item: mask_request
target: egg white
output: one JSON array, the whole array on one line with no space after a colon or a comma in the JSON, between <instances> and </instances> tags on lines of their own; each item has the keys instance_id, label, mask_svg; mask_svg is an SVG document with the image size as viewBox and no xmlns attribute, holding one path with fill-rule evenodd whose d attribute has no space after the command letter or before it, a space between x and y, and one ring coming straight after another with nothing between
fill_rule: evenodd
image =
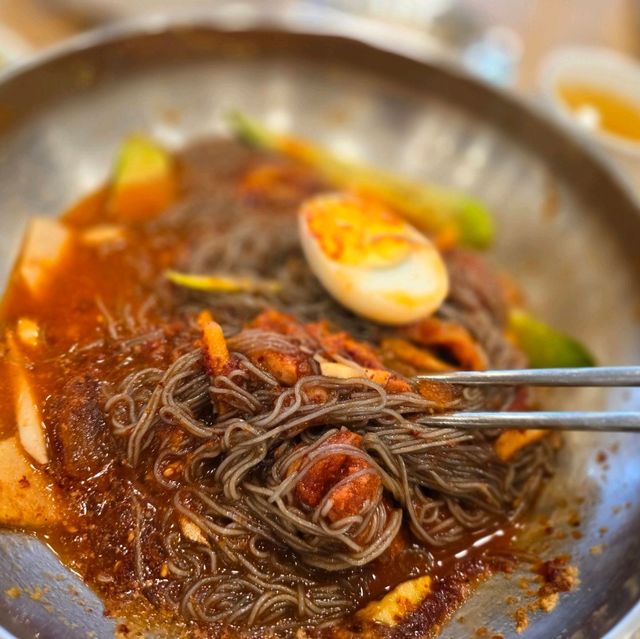
<instances>
[{"instance_id":1,"label":"egg white","mask_svg":"<svg viewBox=\"0 0 640 639\"><path fill-rule=\"evenodd\" d=\"M411 323L435 312L448 294L449 282L447 270L440 254L432 243L416 229L407 224L405 234L412 242L411 251L404 260L387 266L372 267L348 265L331 259L322 249L317 239L308 227L306 217L302 211L298 216L300 241L309 266L324 287L338 302L358 315L382 324L399 325Z\"/></svg>"}]
</instances>

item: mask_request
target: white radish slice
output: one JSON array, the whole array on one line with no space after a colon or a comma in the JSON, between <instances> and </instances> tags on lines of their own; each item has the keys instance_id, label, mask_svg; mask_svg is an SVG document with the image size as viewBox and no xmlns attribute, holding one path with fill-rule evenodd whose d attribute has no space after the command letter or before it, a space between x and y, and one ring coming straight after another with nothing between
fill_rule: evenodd
<instances>
[{"instance_id":1,"label":"white radish slice","mask_svg":"<svg viewBox=\"0 0 640 639\"><path fill-rule=\"evenodd\" d=\"M23 317L18 320L16 327L16 333L22 344L31 347L35 347L38 345L40 336L40 330L39 325L35 321L25 317Z\"/></svg>"},{"instance_id":2,"label":"white radish slice","mask_svg":"<svg viewBox=\"0 0 640 639\"><path fill-rule=\"evenodd\" d=\"M19 272L27 286L33 295L38 296L42 293L47 280L51 275L53 270L60 261L69 245L72 236L71 231L60 222L50 218L35 218L30 221L23 246L19 266Z\"/></svg>"},{"instance_id":3,"label":"white radish slice","mask_svg":"<svg viewBox=\"0 0 640 639\"><path fill-rule=\"evenodd\" d=\"M16 396L16 412L18 431L20 442L27 453L37 462L41 464L47 464L49 460L44 432L44 426L30 385L23 371L18 371L14 379Z\"/></svg>"},{"instance_id":4,"label":"white radish slice","mask_svg":"<svg viewBox=\"0 0 640 639\"><path fill-rule=\"evenodd\" d=\"M63 513L55 498L51 487L45 474L32 466L28 460L16 437L11 437L0 442L0 520L0 524L7 526L15 526L27 528L38 528L55 524L61 520Z\"/></svg>"},{"instance_id":5,"label":"white radish slice","mask_svg":"<svg viewBox=\"0 0 640 639\"><path fill-rule=\"evenodd\" d=\"M99 224L88 228L81 233L80 238L81 242L89 246L99 246L107 244L111 244L121 242L126 237L124 228L120 226L111 224Z\"/></svg>"},{"instance_id":6,"label":"white radish slice","mask_svg":"<svg viewBox=\"0 0 640 639\"><path fill-rule=\"evenodd\" d=\"M339 379L362 378L366 377L364 369L357 369L340 363L324 361L320 363L321 374L327 377L339 378Z\"/></svg>"},{"instance_id":7,"label":"white radish slice","mask_svg":"<svg viewBox=\"0 0 640 639\"><path fill-rule=\"evenodd\" d=\"M19 440L25 451L39 464L47 464L49 460L45 435L45 429L34 393L23 364L22 356L16 345L12 334L8 332L7 337L8 350L13 362L13 378L16 420Z\"/></svg>"}]
</instances>

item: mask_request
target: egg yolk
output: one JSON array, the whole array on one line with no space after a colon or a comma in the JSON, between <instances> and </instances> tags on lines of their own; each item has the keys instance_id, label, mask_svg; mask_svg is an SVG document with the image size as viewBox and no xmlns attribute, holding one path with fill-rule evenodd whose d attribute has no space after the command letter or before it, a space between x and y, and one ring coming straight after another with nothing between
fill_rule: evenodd
<instances>
[{"instance_id":1,"label":"egg yolk","mask_svg":"<svg viewBox=\"0 0 640 639\"><path fill-rule=\"evenodd\" d=\"M308 206L304 212L309 231L313 235L324 254L331 259L345 265L369 267L385 267L394 265L406 259L415 243L407 235L407 224L398 216L377 202L354 197L319 198Z\"/></svg>"}]
</instances>

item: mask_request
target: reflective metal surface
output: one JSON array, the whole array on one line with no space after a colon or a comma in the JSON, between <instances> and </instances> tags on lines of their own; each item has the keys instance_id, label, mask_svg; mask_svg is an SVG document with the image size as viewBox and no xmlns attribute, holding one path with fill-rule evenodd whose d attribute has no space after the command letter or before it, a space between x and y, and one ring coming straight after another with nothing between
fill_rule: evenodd
<instances>
[{"instance_id":1,"label":"reflective metal surface","mask_svg":"<svg viewBox=\"0 0 640 639\"><path fill-rule=\"evenodd\" d=\"M274 126L315 138L338 152L424 179L436 180L467 190L485 199L496 212L500 231L492 260L507 267L523 284L529 303L537 312L589 343L603 365L640 362L639 304L640 300L640 216L628 192L599 160L585 151L581 144L520 103L447 67L413 60L353 40L325 35L334 26L286 14L276 23L254 29L255 15L231 12L214 21L202 17L177 20L170 29L162 19L86 37L15 72L0 81L0 279L5 279L29 215L55 215L106 178L117 142L132 130L144 131L175 147L196 136L224 132L223 115L230 107L240 108ZM546 557L568 552L580 571L581 587L564 596L551 614L531 613L525 639L616 637L628 637L639 616L632 609L640 595L640 438L633 434L601 435L576 433L568 436L558 475L544 491L536 516L549 515L551 522L533 522L532 531L553 527L547 536L531 535ZM0 534L0 623L16 636L69 639L112 636L113 624L103 617L99 601L34 538L7 532ZM470 638L480 626L506 638L515 637L514 608L529 603L515 576L499 576L482 585L456 618L442 631L443 638ZM589 391L562 392L564 409L640 409L640 397L635 389ZM359 23L344 22L339 29L376 43L381 37ZM403 51L423 56L419 45L403 40ZM505 603L510 594L525 602ZM599 451L606 453L606 463L595 458ZM551 395L549 406L561 404Z\"/></svg>"}]
</instances>

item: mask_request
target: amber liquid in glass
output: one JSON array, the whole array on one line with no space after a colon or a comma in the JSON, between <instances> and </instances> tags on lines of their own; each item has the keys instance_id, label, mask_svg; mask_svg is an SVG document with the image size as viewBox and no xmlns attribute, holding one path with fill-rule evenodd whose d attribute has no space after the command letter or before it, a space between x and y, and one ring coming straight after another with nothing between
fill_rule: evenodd
<instances>
[{"instance_id":1,"label":"amber liquid in glass","mask_svg":"<svg viewBox=\"0 0 640 639\"><path fill-rule=\"evenodd\" d=\"M591 119L598 130L634 141L640 141L640 104L609 89L580 83L567 83L557 86L557 93L562 100L579 119Z\"/></svg>"}]
</instances>

